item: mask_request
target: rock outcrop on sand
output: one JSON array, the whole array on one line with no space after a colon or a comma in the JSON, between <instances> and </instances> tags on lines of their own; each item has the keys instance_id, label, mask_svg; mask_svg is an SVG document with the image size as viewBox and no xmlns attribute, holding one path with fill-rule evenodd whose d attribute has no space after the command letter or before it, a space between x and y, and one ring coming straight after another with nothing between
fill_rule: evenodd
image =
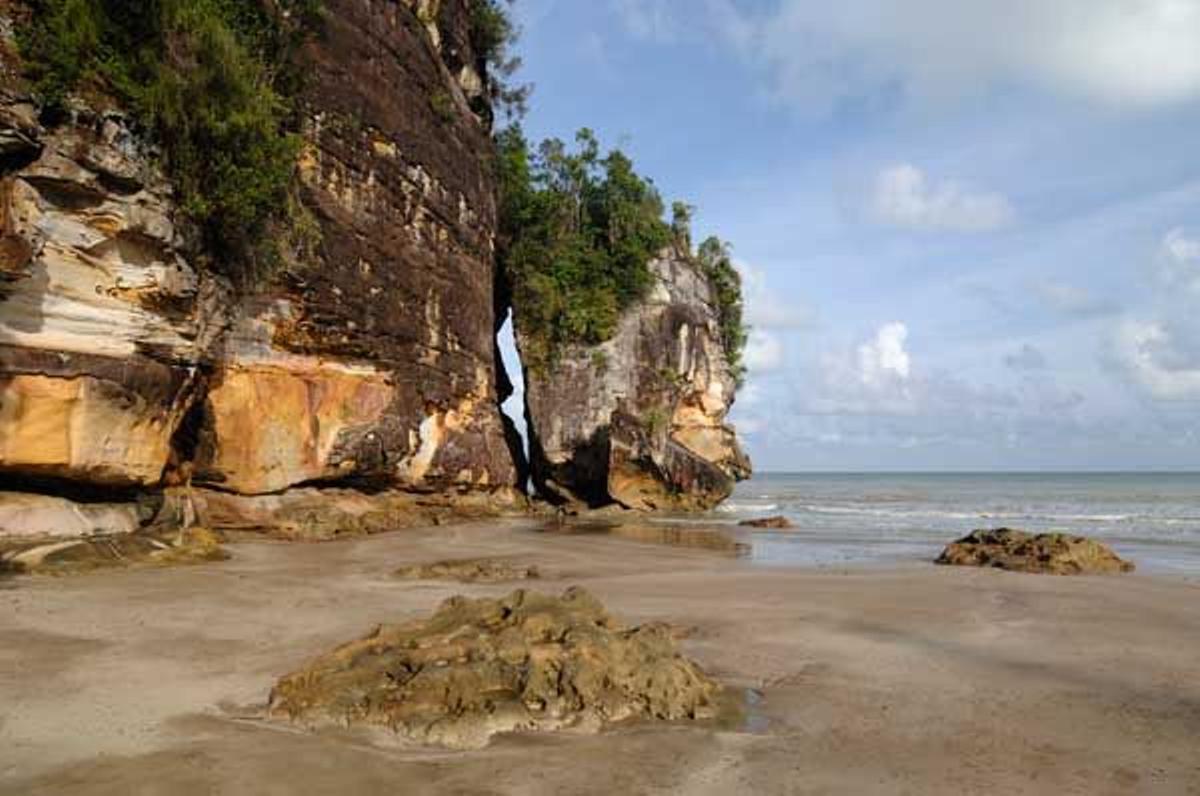
<instances>
[{"instance_id":1,"label":"rock outcrop on sand","mask_svg":"<svg viewBox=\"0 0 1200 796\"><path fill-rule=\"evenodd\" d=\"M393 574L398 578L413 580L447 580L468 583L496 583L523 580L539 579L541 574L537 566L519 564L508 560L488 558L439 561L427 564L416 564L402 567Z\"/></svg>"},{"instance_id":2,"label":"rock outcrop on sand","mask_svg":"<svg viewBox=\"0 0 1200 796\"><path fill-rule=\"evenodd\" d=\"M278 682L270 695L270 713L309 725L365 725L389 729L409 740L461 748L481 747L496 733L521 730L552 730L570 727L597 729L605 723L634 718L681 720L714 716L721 686L677 652L668 627L656 624L625 628L608 615L598 601L581 589L571 588L558 598L520 589L501 599L450 598L429 619L381 627L364 639L346 644Z\"/></svg>"},{"instance_id":3,"label":"rock outcrop on sand","mask_svg":"<svg viewBox=\"0 0 1200 796\"><path fill-rule=\"evenodd\" d=\"M600 506L615 502L628 508L694 510L710 508L730 495L736 482L749 476L750 464L725 418L732 405L736 385L720 341L717 312L711 287L697 262L671 250L649 264L653 282L647 297L625 312L612 339L597 346L573 346L560 353L552 366L544 370L526 369L525 383L532 477L542 493L558 501ZM518 347L526 336L518 321L516 328Z\"/></svg>"},{"instance_id":4,"label":"rock outcrop on sand","mask_svg":"<svg viewBox=\"0 0 1200 796\"><path fill-rule=\"evenodd\" d=\"M140 531L132 533L100 535L55 542L0 544L0 572L27 574L69 574L101 569L138 565L169 566L226 560L228 556L222 547L220 537L207 529L196 527L183 531Z\"/></svg>"},{"instance_id":5,"label":"rock outcrop on sand","mask_svg":"<svg viewBox=\"0 0 1200 796\"><path fill-rule=\"evenodd\" d=\"M1063 575L1128 572L1134 570L1134 564L1123 560L1104 544L1084 537L1058 533L1033 534L1018 530L1002 528L991 530L977 530L947 546L935 563L947 565L991 567L1014 571Z\"/></svg>"},{"instance_id":6,"label":"rock outcrop on sand","mask_svg":"<svg viewBox=\"0 0 1200 796\"><path fill-rule=\"evenodd\" d=\"M739 522L739 526L763 529L784 529L793 528L794 524L786 517L782 515L744 520Z\"/></svg>"}]
</instances>

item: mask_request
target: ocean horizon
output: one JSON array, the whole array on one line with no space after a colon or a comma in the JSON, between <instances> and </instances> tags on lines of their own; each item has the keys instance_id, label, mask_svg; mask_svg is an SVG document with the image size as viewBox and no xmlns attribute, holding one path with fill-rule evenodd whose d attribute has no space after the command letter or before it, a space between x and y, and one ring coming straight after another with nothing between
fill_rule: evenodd
<instances>
[{"instance_id":1,"label":"ocean horizon","mask_svg":"<svg viewBox=\"0 0 1200 796\"><path fill-rule=\"evenodd\" d=\"M786 515L796 527L788 532L768 531L749 533L753 560L767 564L847 565L927 561L935 557L946 543L977 528L1014 527L1037 532L1058 531L1090 536L1106 542L1145 572L1200 575L1200 473L1192 471L1047 471L865 472L762 472L739 485L730 499L716 510L713 517L729 523L770 515Z\"/></svg>"}]
</instances>

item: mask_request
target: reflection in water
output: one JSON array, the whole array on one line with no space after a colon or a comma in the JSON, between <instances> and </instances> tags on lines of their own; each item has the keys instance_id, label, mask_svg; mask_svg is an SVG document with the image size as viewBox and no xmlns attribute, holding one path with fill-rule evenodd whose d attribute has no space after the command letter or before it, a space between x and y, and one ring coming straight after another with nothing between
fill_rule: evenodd
<instances>
[{"instance_id":1,"label":"reflection in water","mask_svg":"<svg viewBox=\"0 0 1200 796\"><path fill-rule=\"evenodd\" d=\"M739 688L732 686L726 686L719 699L716 720L716 728L726 732L764 734L770 730L771 722L765 713L763 704L765 697L762 691L754 688Z\"/></svg>"},{"instance_id":2,"label":"reflection in water","mask_svg":"<svg viewBox=\"0 0 1200 796\"><path fill-rule=\"evenodd\" d=\"M739 541L735 535L724 529L713 527L670 524L655 524L642 522L628 523L608 523L591 521L579 522L563 522L553 521L536 528L539 533L550 533L566 535L604 535L641 542L679 547L709 550L736 556L748 556L751 551L751 546Z\"/></svg>"}]
</instances>

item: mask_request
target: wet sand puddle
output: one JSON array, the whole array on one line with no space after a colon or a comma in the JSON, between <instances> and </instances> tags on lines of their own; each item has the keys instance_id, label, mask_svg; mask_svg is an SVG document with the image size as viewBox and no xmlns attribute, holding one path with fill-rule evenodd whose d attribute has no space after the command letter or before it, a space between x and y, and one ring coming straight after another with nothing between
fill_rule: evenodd
<instances>
[{"instance_id":1,"label":"wet sand puddle","mask_svg":"<svg viewBox=\"0 0 1200 796\"><path fill-rule=\"evenodd\" d=\"M748 557L752 551L751 545L739 540L735 534L721 528L672 524L634 523L609 523L593 522L550 522L533 529L537 533L568 535L586 535L607 536L645 543L676 547L709 550L737 557Z\"/></svg>"}]
</instances>

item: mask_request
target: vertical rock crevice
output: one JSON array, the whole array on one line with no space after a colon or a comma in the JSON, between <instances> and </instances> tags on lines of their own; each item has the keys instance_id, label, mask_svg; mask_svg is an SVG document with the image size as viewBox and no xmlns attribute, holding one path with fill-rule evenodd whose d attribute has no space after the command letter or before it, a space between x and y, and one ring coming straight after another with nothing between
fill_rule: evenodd
<instances>
[{"instance_id":1,"label":"vertical rock crevice","mask_svg":"<svg viewBox=\"0 0 1200 796\"><path fill-rule=\"evenodd\" d=\"M496 391L496 406L503 424L506 443L516 471L516 482L518 490L524 493L530 480L530 462L526 450L526 440L522 436L513 418L508 415L503 406L515 393L515 388L502 355L500 335L506 323L513 323L511 287L501 269L496 267L494 281L494 368ZM524 397L522 393L522 411L524 411Z\"/></svg>"}]
</instances>

